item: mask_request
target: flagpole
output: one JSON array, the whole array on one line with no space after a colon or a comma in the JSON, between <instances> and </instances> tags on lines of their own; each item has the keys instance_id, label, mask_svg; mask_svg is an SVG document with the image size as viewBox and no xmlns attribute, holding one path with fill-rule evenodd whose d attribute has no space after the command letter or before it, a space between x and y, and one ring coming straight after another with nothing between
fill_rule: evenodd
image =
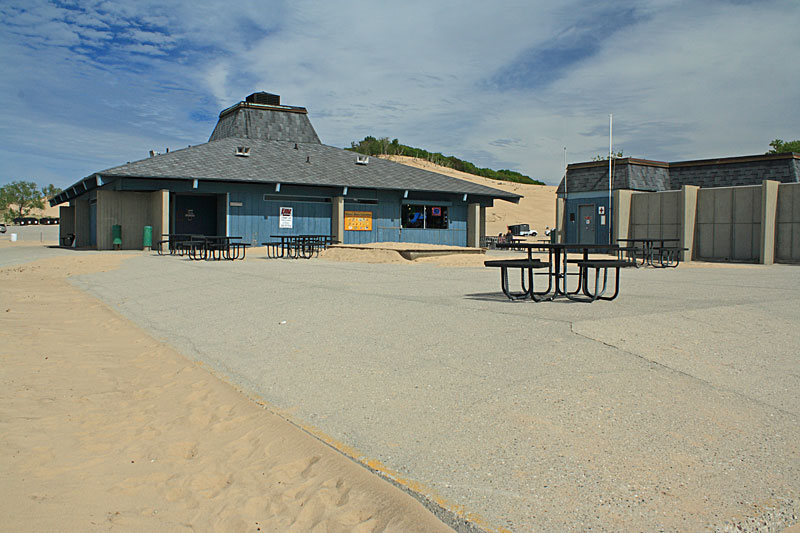
<instances>
[{"instance_id":1,"label":"flagpole","mask_svg":"<svg viewBox=\"0 0 800 533\"><path fill-rule=\"evenodd\" d=\"M609 186L608 209L607 216L608 218L609 244L612 244L611 210L612 198L612 174L613 146L612 140L613 136L613 116L611 113L609 116Z\"/></svg>"},{"instance_id":2,"label":"flagpole","mask_svg":"<svg viewBox=\"0 0 800 533\"><path fill-rule=\"evenodd\" d=\"M568 225L568 185L567 181L568 177L567 166L567 148L565 145L564 150L564 187L565 195L563 219L564 221L564 226L561 233L562 235L562 242L566 242L566 238ZM552 238L550 242L554 242Z\"/></svg>"}]
</instances>

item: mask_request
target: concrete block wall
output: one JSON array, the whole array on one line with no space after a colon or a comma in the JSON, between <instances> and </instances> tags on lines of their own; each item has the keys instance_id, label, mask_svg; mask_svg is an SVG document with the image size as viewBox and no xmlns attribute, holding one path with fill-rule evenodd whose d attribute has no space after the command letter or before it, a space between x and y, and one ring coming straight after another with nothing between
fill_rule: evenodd
<instances>
[{"instance_id":1,"label":"concrete block wall","mask_svg":"<svg viewBox=\"0 0 800 533\"><path fill-rule=\"evenodd\" d=\"M762 186L747 186L745 187L729 187L699 190L696 229L696 257L700 259L730 261L759 262L761 249Z\"/></svg>"},{"instance_id":2,"label":"concrete block wall","mask_svg":"<svg viewBox=\"0 0 800 533\"><path fill-rule=\"evenodd\" d=\"M682 260L710 260L770 264L777 260L781 262L800 262L800 183L782 184L766 179L761 185L752 186L700 189L695 186L684 186L682 190L657 193L633 193L628 199L622 194L615 195L615 203L622 214L626 209L630 212L627 233L622 223L617 238L679 238L682 247L687 248Z\"/></svg>"},{"instance_id":3,"label":"concrete block wall","mask_svg":"<svg viewBox=\"0 0 800 533\"><path fill-rule=\"evenodd\" d=\"M681 191L669 191L668 192L646 193L634 193L631 198L630 215L630 221L628 234L630 238L680 238L681 221Z\"/></svg>"},{"instance_id":4,"label":"concrete block wall","mask_svg":"<svg viewBox=\"0 0 800 533\"><path fill-rule=\"evenodd\" d=\"M775 261L789 263L800 263L800 182L790 184L780 184L778 188L775 239Z\"/></svg>"}]
</instances>

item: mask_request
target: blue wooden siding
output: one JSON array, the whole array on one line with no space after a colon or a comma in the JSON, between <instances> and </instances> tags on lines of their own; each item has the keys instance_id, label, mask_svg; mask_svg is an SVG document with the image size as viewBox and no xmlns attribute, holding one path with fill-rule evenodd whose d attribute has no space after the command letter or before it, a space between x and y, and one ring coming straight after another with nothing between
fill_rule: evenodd
<instances>
[{"instance_id":1,"label":"blue wooden siding","mask_svg":"<svg viewBox=\"0 0 800 533\"><path fill-rule=\"evenodd\" d=\"M417 229L401 228L401 210L403 203L402 195L388 191L380 191L377 196L378 204L368 204L349 202L345 198L345 211L370 211L373 215L373 231L345 231L344 244L363 244L373 242L407 242L459 246L467 246L467 205L458 202L442 201L442 205L447 205L449 224L448 229ZM435 200L428 203L435 205Z\"/></svg>"},{"instance_id":2,"label":"blue wooden siding","mask_svg":"<svg viewBox=\"0 0 800 533\"><path fill-rule=\"evenodd\" d=\"M328 202L307 202L292 200L264 200L264 191L231 191L230 196L230 203L240 202L241 206L228 207L230 224L229 235L242 236L244 241L257 245L273 240L272 235L290 235L311 234L330 235L331 208L332 204ZM279 228L280 211L281 207L293 207L293 228Z\"/></svg>"},{"instance_id":3,"label":"blue wooden siding","mask_svg":"<svg viewBox=\"0 0 800 533\"><path fill-rule=\"evenodd\" d=\"M364 244L372 242L399 242L400 214L399 194L386 191L378 191L375 195L376 204L357 203L345 197L344 211L368 211L372 213L372 231L344 231L344 244Z\"/></svg>"},{"instance_id":4,"label":"blue wooden siding","mask_svg":"<svg viewBox=\"0 0 800 533\"><path fill-rule=\"evenodd\" d=\"M219 219L223 225L227 222L227 235L242 236L243 241L256 245L272 240L271 235L321 234L330 235L331 229L332 197L343 195L341 188L283 185L278 192L274 184L263 184L200 182L198 189L193 189L189 180L171 182L158 180L122 179L108 185L115 190L153 190L168 188L173 193L218 194L221 201ZM345 244L361 244L373 242L414 242L444 245L466 246L467 206L460 195L435 194L423 195L418 192L414 198L404 199L402 191L382 190L351 190L345 198L344 210L349 211L370 211L373 215L373 231L345 231L344 240ZM401 208L407 202L447 206L449 225L448 229L401 229ZM279 207L293 207L293 228L279 229ZM481 198L484 205L491 205L491 199ZM303 201L303 197L313 197L314 201ZM242 205L230 206L230 202Z\"/></svg>"}]
</instances>

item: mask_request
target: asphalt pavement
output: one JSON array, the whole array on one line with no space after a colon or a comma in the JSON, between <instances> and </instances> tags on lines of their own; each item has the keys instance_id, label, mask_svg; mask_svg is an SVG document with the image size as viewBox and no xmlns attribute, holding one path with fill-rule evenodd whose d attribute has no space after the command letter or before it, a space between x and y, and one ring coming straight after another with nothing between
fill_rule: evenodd
<instances>
[{"instance_id":1,"label":"asphalt pavement","mask_svg":"<svg viewBox=\"0 0 800 533\"><path fill-rule=\"evenodd\" d=\"M626 269L619 299L591 304L510 302L500 293L497 269L440 267L424 264L368 264L250 257L247 261L193 262L182 258L144 254L124 262L118 270L73 278L73 283L103 300L149 332L263 401L272 409L417 495L457 529L532 531L581 530L778 530L796 521L800 503L800 267L784 265L682 266L676 269Z\"/></svg>"}]
</instances>

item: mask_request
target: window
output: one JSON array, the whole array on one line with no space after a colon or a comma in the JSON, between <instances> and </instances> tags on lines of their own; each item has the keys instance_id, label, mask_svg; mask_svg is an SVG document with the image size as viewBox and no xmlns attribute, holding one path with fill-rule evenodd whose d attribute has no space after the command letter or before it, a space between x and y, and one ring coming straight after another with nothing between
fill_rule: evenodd
<instances>
[{"instance_id":1,"label":"window","mask_svg":"<svg viewBox=\"0 0 800 533\"><path fill-rule=\"evenodd\" d=\"M434 206L424 205L404 204L402 207L402 217L401 224L402 228L435 229L448 229L448 208L445 206Z\"/></svg>"}]
</instances>

